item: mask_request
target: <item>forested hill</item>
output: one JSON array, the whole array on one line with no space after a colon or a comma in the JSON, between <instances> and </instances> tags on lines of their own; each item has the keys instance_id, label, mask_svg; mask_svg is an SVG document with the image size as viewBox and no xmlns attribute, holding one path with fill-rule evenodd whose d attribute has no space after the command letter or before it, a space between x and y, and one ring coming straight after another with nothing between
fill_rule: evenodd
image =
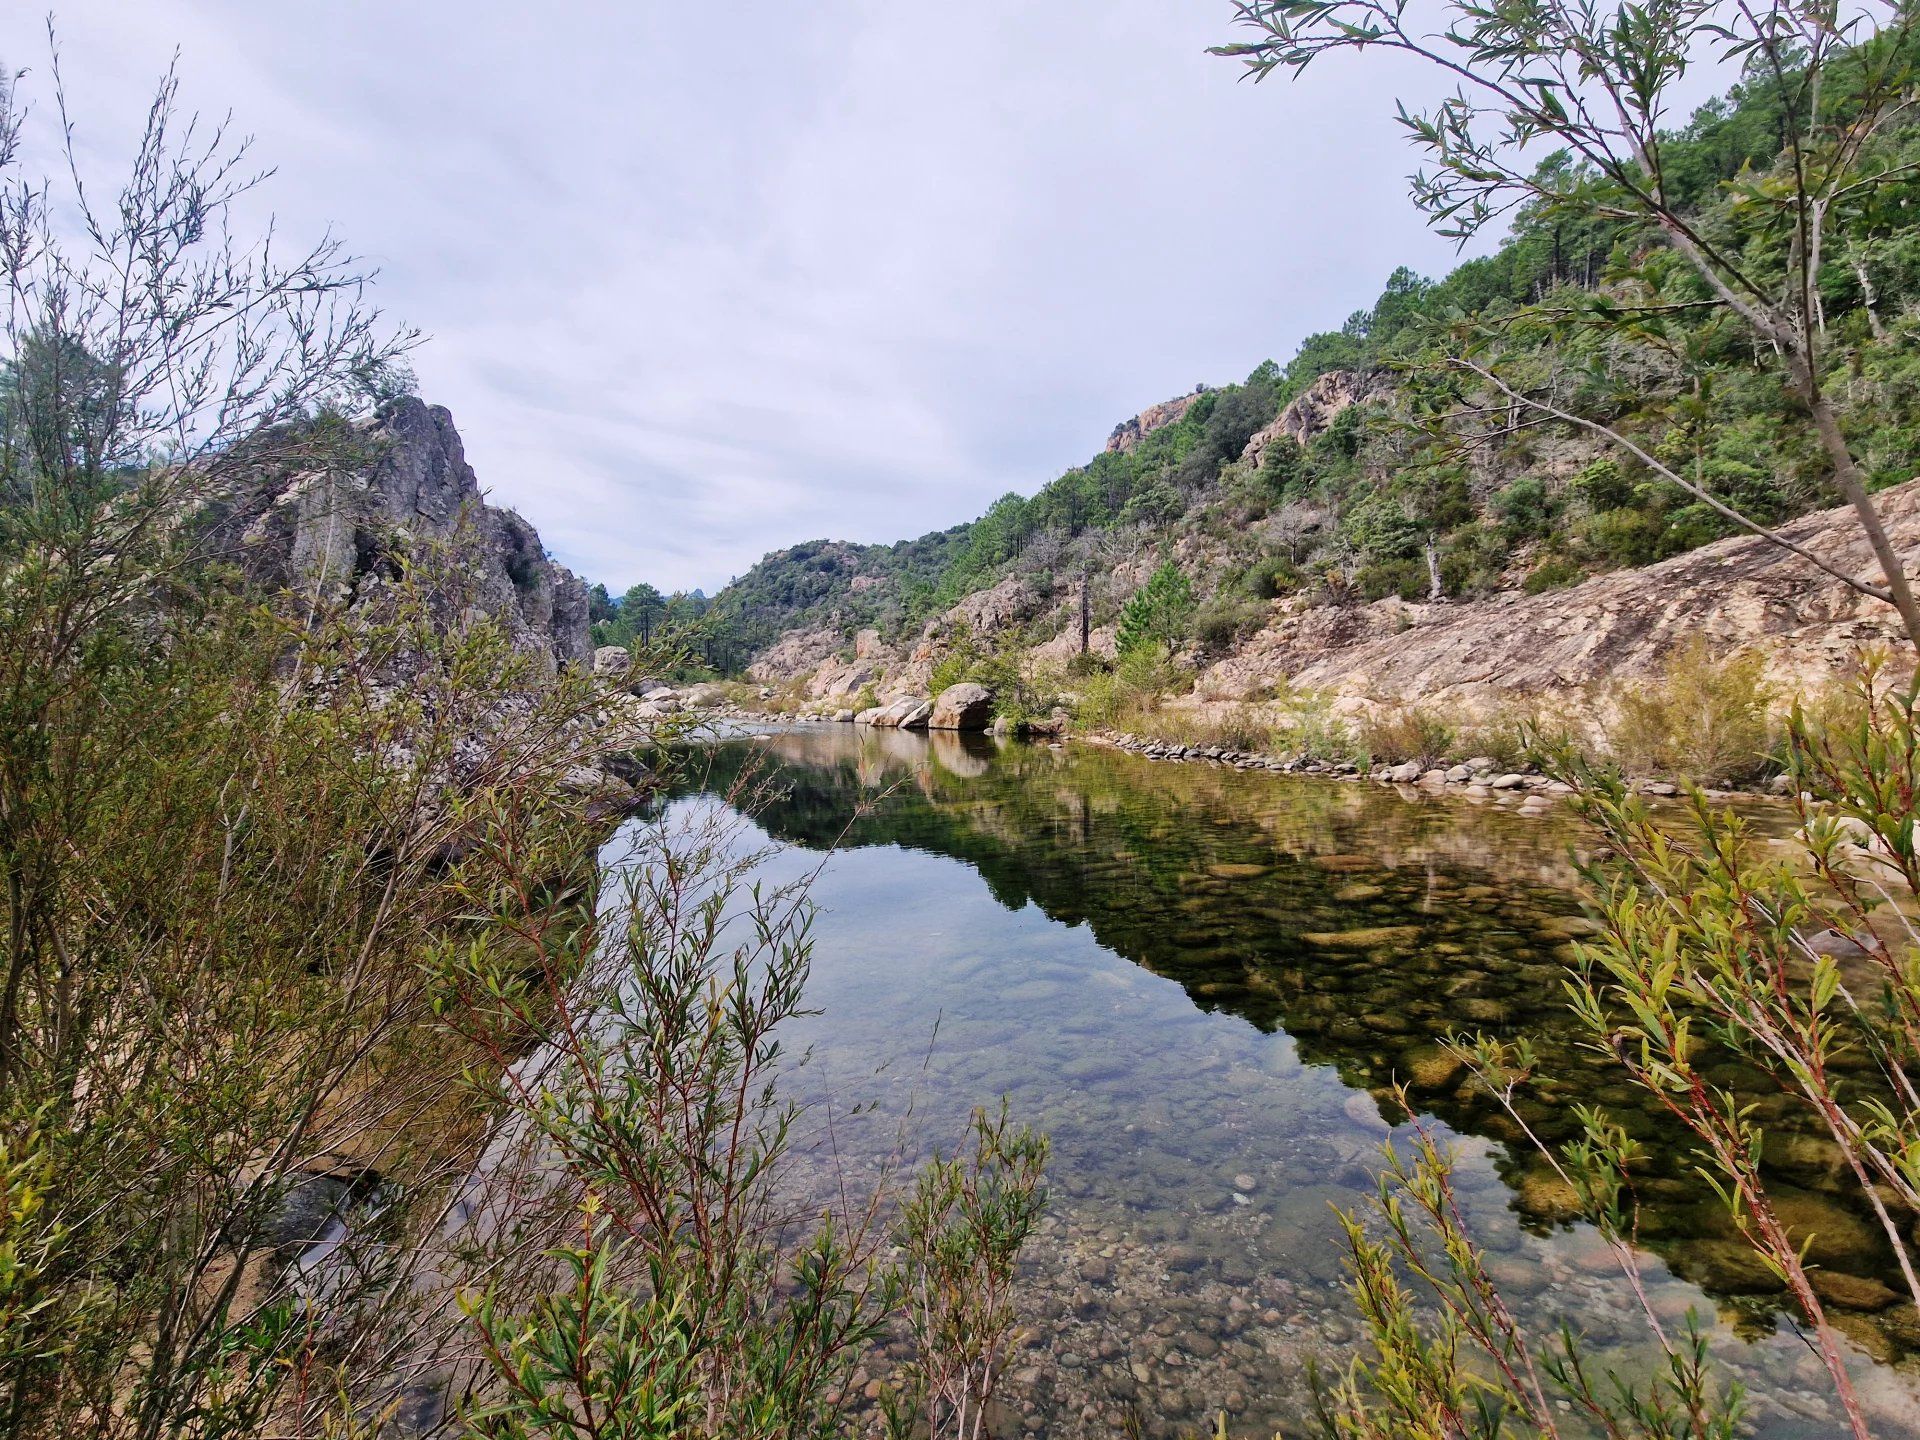
<instances>
[{"instance_id":1,"label":"forested hill","mask_svg":"<svg viewBox=\"0 0 1920 1440\"><path fill-rule=\"evenodd\" d=\"M1577 431L1522 419L1447 365L1446 356L1476 351L1572 412L1611 424L1660 460L1767 525L1833 503L1825 464L1779 375L1691 269L1648 228L1607 219L1572 221L1521 208L1502 247L1433 281L1402 269L1337 331L1310 336L1286 364L1265 363L1243 380L1162 403L1117 427L1102 451L1031 495L1006 494L974 522L887 547L813 541L770 554L718 594L703 616L710 645L736 664L797 629L850 638L870 628L885 646L906 646L965 597L999 587L1011 642L1039 645L1072 623L1084 574L1095 628L1111 622L1144 576L1116 558L1172 557L1197 595L1188 638L1197 657L1225 652L1268 623L1278 597L1307 603L1474 597L1519 587L1533 593L1674 555L1730 533L1731 523L1654 472ZM1875 488L1913 477L1920 446L1920 179L1908 175L1878 185L1871 203L1835 214L1817 299L1825 332L1824 377ZM1663 152L1667 192L1683 197L1700 232L1759 272L1782 266L1778 211L1756 202L1780 167L1781 107L1776 85L1753 81L1701 109ZM1877 134L1878 162L1891 172L1920 158L1920 124L1910 118Z\"/></svg>"}]
</instances>

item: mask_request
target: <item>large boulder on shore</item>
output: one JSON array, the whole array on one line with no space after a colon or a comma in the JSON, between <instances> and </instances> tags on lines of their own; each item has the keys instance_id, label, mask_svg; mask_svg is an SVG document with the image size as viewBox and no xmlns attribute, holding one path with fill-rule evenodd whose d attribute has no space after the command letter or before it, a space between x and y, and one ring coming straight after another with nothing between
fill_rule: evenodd
<instances>
[{"instance_id":1,"label":"large boulder on shore","mask_svg":"<svg viewBox=\"0 0 1920 1440\"><path fill-rule=\"evenodd\" d=\"M593 674L603 677L617 677L625 675L632 667L632 656L625 646L607 645L594 648L592 660Z\"/></svg>"},{"instance_id":2,"label":"large boulder on shore","mask_svg":"<svg viewBox=\"0 0 1920 1440\"><path fill-rule=\"evenodd\" d=\"M930 728L941 730L984 731L993 718L993 692L985 686L974 682L962 682L949 687L941 693L933 703L928 723Z\"/></svg>"},{"instance_id":3,"label":"large boulder on shore","mask_svg":"<svg viewBox=\"0 0 1920 1440\"><path fill-rule=\"evenodd\" d=\"M932 714L932 704L924 699L908 697L893 702L874 715L868 723L876 727L909 729L925 728Z\"/></svg>"}]
</instances>

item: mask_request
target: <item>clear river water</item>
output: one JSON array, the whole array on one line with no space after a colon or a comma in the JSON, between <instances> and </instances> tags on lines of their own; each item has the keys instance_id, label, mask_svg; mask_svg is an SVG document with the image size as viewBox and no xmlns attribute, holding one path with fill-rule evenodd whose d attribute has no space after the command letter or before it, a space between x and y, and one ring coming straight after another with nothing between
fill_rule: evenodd
<instances>
[{"instance_id":1,"label":"clear river water","mask_svg":"<svg viewBox=\"0 0 1920 1440\"><path fill-rule=\"evenodd\" d=\"M1612 1252L1566 1214L1566 1195L1507 1116L1439 1044L1464 1030L1530 1038L1552 1080L1522 1114L1547 1139L1569 1136L1573 1101L1603 1103L1650 1152L1638 1182L1646 1289L1666 1320L1696 1310L1728 1368L1750 1391L1753 1433L1794 1439L1839 1433L1818 1360L1782 1310L1775 1286L1697 1179L1682 1136L1582 1045L1560 989L1572 938L1584 932L1572 858L1577 822L1394 788L1153 761L1102 749L819 725L729 739L700 752L667 807L710 807L751 766L774 782L747 824L754 839L778 842L763 867L777 881L821 865L809 1014L792 1022L786 1041L807 1056L784 1083L809 1109L799 1163L862 1184L957 1136L970 1107L999 1103L1053 1136L1052 1206L1026 1258L1021 1294L1029 1331L1009 1371L998 1431L1053 1436L1205 1433L1223 1408L1237 1437L1306 1433L1312 1368L1339 1368L1363 1341L1343 1286L1344 1245L1335 1209L1365 1205L1393 1128L1392 1082L1409 1083L1424 1117L1453 1144L1469 1219L1524 1320L1569 1323L1596 1353L1632 1372L1648 1362L1644 1328ZM1848 1192L1829 1144L1778 1125L1788 1107L1759 1090L1759 1106L1779 1130L1768 1158L1782 1206L1813 1238L1813 1259L1854 1284L1839 1315L1878 1434L1920 1435L1920 1316L1885 1290L1893 1260ZM1729 1060L1720 1078L1749 1082Z\"/></svg>"}]
</instances>

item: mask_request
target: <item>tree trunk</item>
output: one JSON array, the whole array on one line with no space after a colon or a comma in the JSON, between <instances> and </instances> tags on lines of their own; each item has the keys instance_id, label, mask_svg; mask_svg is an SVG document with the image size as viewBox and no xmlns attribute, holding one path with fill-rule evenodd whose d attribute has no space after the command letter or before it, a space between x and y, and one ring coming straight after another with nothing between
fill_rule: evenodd
<instances>
[{"instance_id":1,"label":"tree trunk","mask_svg":"<svg viewBox=\"0 0 1920 1440\"><path fill-rule=\"evenodd\" d=\"M1835 486L1854 511L1883 573L1890 601L1899 614L1910 641L1920 649L1920 609L1902 565L1861 474L1826 396L1810 383L1803 383L1802 389L1816 427L1834 470Z\"/></svg>"},{"instance_id":2,"label":"tree trunk","mask_svg":"<svg viewBox=\"0 0 1920 1440\"><path fill-rule=\"evenodd\" d=\"M1440 603L1444 598L1441 574L1438 561L1435 537L1430 532L1426 537L1424 549L1430 584L1429 603Z\"/></svg>"},{"instance_id":3,"label":"tree trunk","mask_svg":"<svg viewBox=\"0 0 1920 1440\"><path fill-rule=\"evenodd\" d=\"M1877 293L1864 262L1857 256L1852 259L1852 266L1862 291L1863 303L1871 334L1875 340L1884 340L1887 334L1877 311Z\"/></svg>"}]
</instances>

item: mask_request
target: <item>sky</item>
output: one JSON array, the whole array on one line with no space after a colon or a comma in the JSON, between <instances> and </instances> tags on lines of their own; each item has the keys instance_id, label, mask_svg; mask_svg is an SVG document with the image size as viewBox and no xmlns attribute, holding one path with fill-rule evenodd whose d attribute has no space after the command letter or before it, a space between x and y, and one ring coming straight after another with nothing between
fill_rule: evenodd
<instances>
[{"instance_id":1,"label":"sky","mask_svg":"<svg viewBox=\"0 0 1920 1440\"><path fill-rule=\"evenodd\" d=\"M473 4L468 0L66 0L56 13L70 102L88 155L110 166L176 48L187 105L233 116L277 174L264 194L286 233L311 237L330 227L379 270L378 303L429 338L412 359L424 398L450 408L483 487L534 523L557 558L617 593L633 582L714 591L769 550L817 537L888 543L963 522L1009 489L1028 493L1099 450L1114 423L1200 383L1229 383L1370 302L1397 264L1440 275L1457 260L1406 199L1415 157L1392 119L1394 99L1430 96L1434 82L1386 56L1347 57L1256 86L1205 47L1233 38L1229 0L983 0L943 7L889 0ZM30 68L25 94L44 99L45 17L11 5L0 19L0 65Z\"/></svg>"}]
</instances>

